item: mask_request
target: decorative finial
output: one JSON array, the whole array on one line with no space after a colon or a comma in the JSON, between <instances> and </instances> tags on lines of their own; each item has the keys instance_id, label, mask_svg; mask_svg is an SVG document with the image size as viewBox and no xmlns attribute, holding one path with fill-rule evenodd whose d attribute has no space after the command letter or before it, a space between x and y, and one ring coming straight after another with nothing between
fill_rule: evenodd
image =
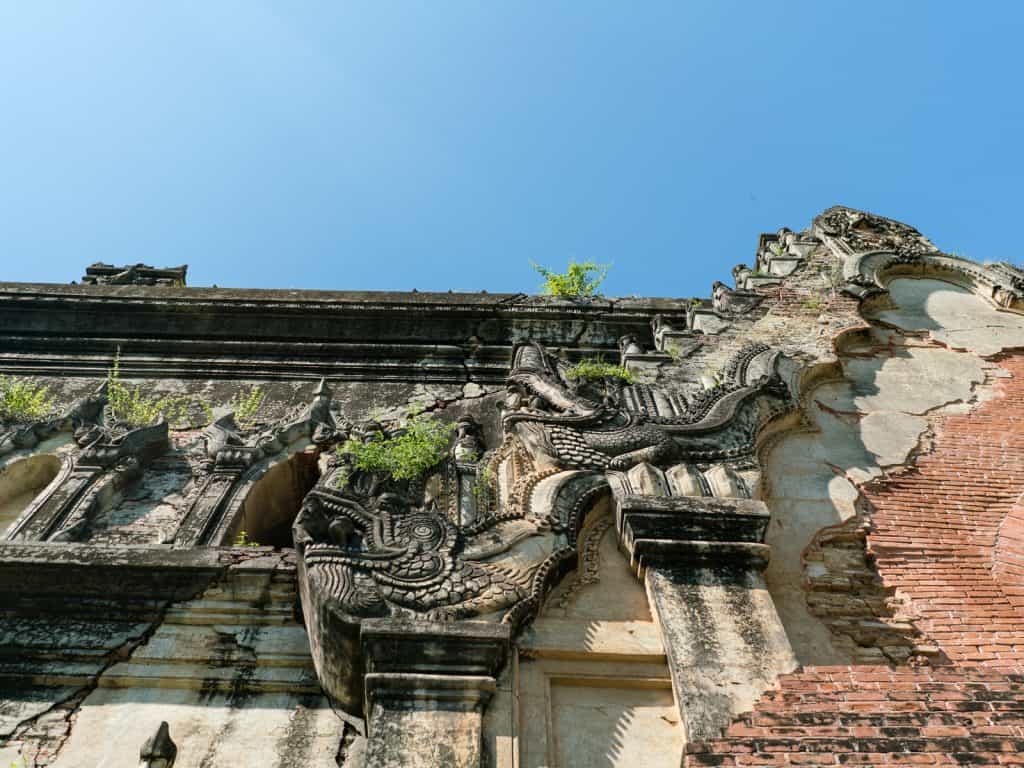
<instances>
[{"instance_id":1,"label":"decorative finial","mask_svg":"<svg viewBox=\"0 0 1024 768\"><path fill-rule=\"evenodd\" d=\"M329 398L333 395L327 384L326 378L322 376L313 394L316 397L325 397Z\"/></svg>"},{"instance_id":2,"label":"decorative finial","mask_svg":"<svg viewBox=\"0 0 1024 768\"><path fill-rule=\"evenodd\" d=\"M140 768L171 768L176 760L177 748L169 734L169 727L167 721L162 721L155 734L147 739L140 751Z\"/></svg>"}]
</instances>

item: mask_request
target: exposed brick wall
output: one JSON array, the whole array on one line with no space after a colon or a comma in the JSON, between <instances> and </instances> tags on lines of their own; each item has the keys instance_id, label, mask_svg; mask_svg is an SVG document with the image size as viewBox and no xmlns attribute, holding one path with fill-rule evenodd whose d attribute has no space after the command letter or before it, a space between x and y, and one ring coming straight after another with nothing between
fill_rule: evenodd
<instances>
[{"instance_id":1,"label":"exposed brick wall","mask_svg":"<svg viewBox=\"0 0 1024 768\"><path fill-rule=\"evenodd\" d=\"M1017 501L1001 525L998 533L993 571L994 576L1001 585L1008 599L1019 609L1024 610L1024 495Z\"/></svg>"},{"instance_id":2,"label":"exposed brick wall","mask_svg":"<svg viewBox=\"0 0 1024 768\"><path fill-rule=\"evenodd\" d=\"M884 583L901 591L911 599L920 631L933 640L952 661L1013 669L1024 662L1024 616L993 572L998 532L1024 490L1024 355L1017 354L999 362L1013 377L997 380L994 396L967 414L947 416L936 424L933 450L919 457L913 470L865 488L874 529L867 539Z\"/></svg>"},{"instance_id":3,"label":"exposed brick wall","mask_svg":"<svg viewBox=\"0 0 1024 768\"><path fill-rule=\"evenodd\" d=\"M866 539L871 524L859 514L843 523L825 528L817 534L804 554L805 571L804 582L806 601L809 612L827 625L857 664L903 663L932 649L912 624L913 617L891 587L885 585L866 553Z\"/></svg>"},{"instance_id":4,"label":"exposed brick wall","mask_svg":"<svg viewBox=\"0 0 1024 768\"><path fill-rule=\"evenodd\" d=\"M817 667L782 678L780 688L763 696L753 712L731 725L724 739L687 746L686 766L733 766L846 765L869 766L910 765L948 766L961 765L1024 765L1024 675L1005 675L997 671L974 669L856 666L852 667Z\"/></svg>"},{"instance_id":5,"label":"exposed brick wall","mask_svg":"<svg viewBox=\"0 0 1024 768\"><path fill-rule=\"evenodd\" d=\"M967 413L942 417L934 423L933 449L919 456L913 469L864 488L873 527L866 540L886 591L895 589L910 602L917 629L938 645L949 664L916 668L905 666L810 667L780 679L779 688L764 695L751 713L734 723L721 740L687 746L686 766L805 765L1024 765L1024 419L1024 354L1012 354L997 361L1011 376L995 382L994 396ZM836 528L835 534L857 533Z\"/></svg>"}]
</instances>

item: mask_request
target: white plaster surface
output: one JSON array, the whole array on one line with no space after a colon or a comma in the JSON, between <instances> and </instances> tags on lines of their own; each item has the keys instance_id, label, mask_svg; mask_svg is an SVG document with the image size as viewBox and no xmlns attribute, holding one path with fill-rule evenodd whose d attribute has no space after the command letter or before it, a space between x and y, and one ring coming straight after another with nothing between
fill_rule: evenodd
<instances>
[{"instance_id":1,"label":"white plaster surface","mask_svg":"<svg viewBox=\"0 0 1024 768\"><path fill-rule=\"evenodd\" d=\"M485 742L495 768L608 768L680 766L684 734L674 699L660 631L651 616L645 591L617 547L617 535L608 512L596 511L589 516L580 537L584 552L578 572L568 575L550 595L542 612L517 642L520 655L499 682L499 689L485 716ZM512 746L512 733L519 733L518 758Z\"/></svg>"},{"instance_id":2,"label":"white plaster surface","mask_svg":"<svg viewBox=\"0 0 1024 768\"><path fill-rule=\"evenodd\" d=\"M1001 311L963 289L944 282L901 278L889 284L894 308L880 312L878 319L911 333L927 331L932 339L962 350L940 348L896 331L874 328L869 343L857 346L842 360L845 380L821 385L808 395L807 413L813 432L789 434L773 446L766 458L767 501L773 517L765 540L772 546L772 558L765 577L797 657L802 664L849 663L849 652L835 643L831 632L809 613L804 597L802 553L820 529L841 523L855 514L858 486L907 461L928 428L932 413L967 410L976 399L987 395L981 384L996 372L980 356L993 354L1008 346L1024 346L1024 318Z\"/></svg>"},{"instance_id":3,"label":"white plaster surface","mask_svg":"<svg viewBox=\"0 0 1024 768\"><path fill-rule=\"evenodd\" d=\"M111 665L98 679L98 687L87 696L77 713L70 738L60 752L54 768L101 766L108 768L137 768L141 745L165 719L178 749L176 768L226 768L243 765L255 768L336 768L335 757L345 727L319 689L304 629L294 619L295 584L290 577L255 563L250 568L238 567L196 599L173 604L151 637L127 659Z\"/></svg>"},{"instance_id":4,"label":"white plaster surface","mask_svg":"<svg viewBox=\"0 0 1024 768\"><path fill-rule=\"evenodd\" d=\"M1024 346L1024 317L1012 312L996 309L987 301L958 286L936 280L899 278L889 282L890 296L895 308L878 313L878 319L908 331L928 331L933 339L953 348L967 350L984 357L994 355L1005 349Z\"/></svg>"},{"instance_id":5,"label":"white plaster surface","mask_svg":"<svg viewBox=\"0 0 1024 768\"><path fill-rule=\"evenodd\" d=\"M321 696L300 697L290 693L262 694L240 698L222 693L207 694L200 690L156 688L100 689L89 695L79 711L73 732L53 768L82 768L87 765L108 768L138 768L140 747L164 719L169 723L171 736L179 748L175 768L228 768L242 765L252 768L337 768L334 759L343 725Z\"/></svg>"},{"instance_id":6,"label":"white plaster surface","mask_svg":"<svg viewBox=\"0 0 1024 768\"><path fill-rule=\"evenodd\" d=\"M659 688L598 686L592 682L554 679L551 684L551 703L555 764L559 768L587 768L601 766L612 768L631 768L642 765L646 768L678 768L681 743L680 727L671 689Z\"/></svg>"}]
</instances>

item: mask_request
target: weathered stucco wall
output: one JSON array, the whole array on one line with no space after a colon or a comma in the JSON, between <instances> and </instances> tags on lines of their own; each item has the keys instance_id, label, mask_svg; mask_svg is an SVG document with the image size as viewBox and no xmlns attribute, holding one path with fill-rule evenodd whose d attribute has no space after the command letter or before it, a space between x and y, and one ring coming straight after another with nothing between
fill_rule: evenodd
<instances>
[{"instance_id":1,"label":"weathered stucco wall","mask_svg":"<svg viewBox=\"0 0 1024 768\"><path fill-rule=\"evenodd\" d=\"M1024 764L1024 565L1024 275L1004 265L978 265L944 254L905 224L838 207L817 217L807 231L761 235L754 267L736 266L733 288L716 282L708 299L557 299L520 295L328 293L103 284L74 286L0 284L0 370L51 387L54 414L0 425L0 766L136 766L162 721L176 745L176 767L566 766ZM410 408L459 427L442 460L407 483L360 472L337 446L394 436ZM128 428L111 421L101 385L118 349L123 382L190 402L186 418ZM575 381L568 365L599 356L624 366L633 380ZM257 385L265 396L251 423L240 425L227 411Z\"/></svg>"},{"instance_id":2,"label":"weathered stucco wall","mask_svg":"<svg viewBox=\"0 0 1024 768\"><path fill-rule=\"evenodd\" d=\"M766 575L804 671L780 678L779 687L727 730L726 738L689 746L688 765L792 764L1016 764L1024 753L1024 691L1020 652L1024 646L1014 572L1000 562L1013 563L1014 512L1022 491L1020 409L1024 375L1019 349L1024 348L1024 319L997 309L963 288L938 280L901 278L891 281L887 298L864 312L871 328L839 340L842 379L817 386L807 396L811 430L784 437L772 447L766 470L773 519L767 538L775 555ZM1000 548L999 531L1006 526L1008 537ZM994 668L1008 674L982 672L977 665Z\"/></svg>"}]
</instances>

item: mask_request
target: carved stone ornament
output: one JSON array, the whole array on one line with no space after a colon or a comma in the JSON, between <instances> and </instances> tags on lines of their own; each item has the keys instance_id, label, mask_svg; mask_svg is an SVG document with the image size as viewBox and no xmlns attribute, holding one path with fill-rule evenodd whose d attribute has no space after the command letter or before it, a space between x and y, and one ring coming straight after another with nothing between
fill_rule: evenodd
<instances>
[{"instance_id":1,"label":"carved stone ornament","mask_svg":"<svg viewBox=\"0 0 1024 768\"><path fill-rule=\"evenodd\" d=\"M1024 302L1024 272L1008 263L980 264L940 251L925 237L908 225L862 211L836 206L816 218L813 228L844 261L845 292L860 298L884 292L888 278L904 274L920 277L933 277L959 284L987 298L997 306L1019 310Z\"/></svg>"},{"instance_id":2,"label":"carved stone ornament","mask_svg":"<svg viewBox=\"0 0 1024 768\"><path fill-rule=\"evenodd\" d=\"M88 285L124 285L178 287L185 287L188 265L166 268L157 268L142 263L120 267L98 262L88 266L81 282Z\"/></svg>"},{"instance_id":3,"label":"carved stone ornament","mask_svg":"<svg viewBox=\"0 0 1024 768\"><path fill-rule=\"evenodd\" d=\"M903 223L866 212L840 206L836 206L827 210L815 220L813 231L828 242L839 243L846 252L852 254L874 251L886 251L911 258L939 251L930 241L915 229Z\"/></svg>"},{"instance_id":4,"label":"carved stone ornament","mask_svg":"<svg viewBox=\"0 0 1024 768\"><path fill-rule=\"evenodd\" d=\"M712 288L712 294L713 306L716 311L723 314L743 314L754 308L763 301L763 297L755 292L731 289L725 284L719 281L714 281Z\"/></svg>"},{"instance_id":5,"label":"carved stone ornament","mask_svg":"<svg viewBox=\"0 0 1024 768\"><path fill-rule=\"evenodd\" d=\"M140 759L139 768L172 768L177 755L177 747L169 734L169 727L167 721L162 721L154 735L147 739L140 750Z\"/></svg>"},{"instance_id":6,"label":"carved stone ornament","mask_svg":"<svg viewBox=\"0 0 1024 768\"><path fill-rule=\"evenodd\" d=\"M252 474L270 459L281 454L290 446L303 439L324 450L345 439L351 426L337 421L331 409L332 393L325 380L321 379L309 404L298 408L269 427L243 430L236 423L234 413L228 409L214 409L214 420L204 430L200 446L190 457L194 479L194 488L184 520L175 537L174 547L185 548L197 545L216 545L229 542L233 535L232 528L246 493L254 479Z\"/></svg>"},{"instance_id":7,"label":"carved stone ornament","mask_svg":"<svg viewBox=\"0 0 1024 768\"><path fill-rule=\"evenodd\" d=\"M103 384L94 393L79 400L64 415L15 428L12 432L0 435L0 455L13 449L34 447L41 440L69 430L79 449L73 460L65 466L60 486L49 494L38 496L5 534L8 540L46 540L58 542L83 541L87 536L94 518L105 500L139 478L145 466L170 448L167 423L161 415L154 424L134 425L117 420L108 402L107 385Z\"/></svg>"},{"instance_id":8,"label":"carved stone ornament","mask_svg":"<svg viewBox=\"0 0 1024 768\"><path fill-rule=\"evenodd\" d=\"M469 424L462 425L451 456L417 478L401 481L381 472L365 472L344 451L331 459L317 486L307 495L293 527L303 611L317 672L326 691L348 711L358 715L363 703L363 663L360 657L360 625L367 618L417 618L445 622L467 619L508 624L515 630L535 614L545 595L577 561L577 537L586 514L610 490L609 479L627 485L633 468L690 467L684 462L699 462L706 466L751 456L757 429L790 404L790 394L775 370L778 353L759 345L741 352L723 372L722 383L679 408L666 393L653 394L649 385L626 386L615 377L585 383L567 378L568 364L530 342L515 349L503 407L501 444L476 464L472 493L460 487L468 460L476 458L478 436ZM395 435L375 423L352 430L351 438L370 442ZM708 483L699 469L693 469L697 496Z\"/></svg>"}]
</instances>

